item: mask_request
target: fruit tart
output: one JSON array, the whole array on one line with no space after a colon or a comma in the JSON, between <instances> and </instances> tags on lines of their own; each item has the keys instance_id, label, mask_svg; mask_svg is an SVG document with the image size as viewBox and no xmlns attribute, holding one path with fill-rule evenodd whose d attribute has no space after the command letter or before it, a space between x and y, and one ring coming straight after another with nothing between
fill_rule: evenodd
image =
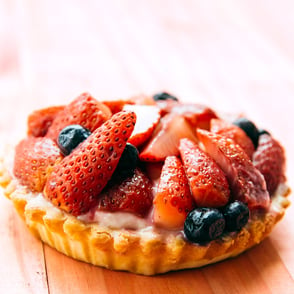
<instances>
[{"instance_id":1,"label":"fruit tart","mask_svg":"<svg viewBox=\"0 0 294 294\"><path fill-rule=\"evenodd\" d=\"M283 147L268 131L262 130L244 116L239 116L234 119L220 114L208 107L194 103L181 103L177 97L164 92L149 96L142 95L123 100L99 101L87 93L83 93L67 105L56 106L34 111L28 118L27 136L16 145L14 152L5 155L0 164L0 182L6 196L10 199L30 230L45 243L72 258L114 270L123 270L146 275L152 275L175 270L199 267L236 256L260 242L269 235L274 226L283 216L289 202L287 197L290 191L286 183L285 170L285 153Z\"/></svg>"}]
</instances>

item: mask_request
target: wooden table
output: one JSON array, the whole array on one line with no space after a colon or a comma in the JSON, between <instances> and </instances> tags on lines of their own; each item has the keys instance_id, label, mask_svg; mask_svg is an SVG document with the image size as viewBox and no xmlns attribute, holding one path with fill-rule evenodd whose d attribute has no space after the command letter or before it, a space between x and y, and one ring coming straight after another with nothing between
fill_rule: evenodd
<instances>
[{"instance_id":1,"label":"wooden table","mask_svg":"<svg viewBox=\"0 0 294 294\"><path fill-rule=\"evenodd\" d=\"M1 148L24 135L26 116L31 110L49 105L67 103L83 91L88 91L99 99L126 97L143 92L150 94L166 89L183 100L204 103L223 111L243 112L260 126L271 130L272 134L281 141L287 150L289 183L294 187L294 138L293 134L294 60L294 34L293 1L235 1L231 0L217 1L186 0L176 1L159 0L139 1L132 0L86 1L76 0L54 1L42 1L0 0L0 97L1 101L0 134ZM152 277L145 277L127 273L110 271L79 262L64 256L32 237L16 214L10 202L0 195L0 293L215 293L294 293L294 207L290 206L284 219L263 243L237 258L200 269L183 271Z\"/></svg>"}]
</instances>

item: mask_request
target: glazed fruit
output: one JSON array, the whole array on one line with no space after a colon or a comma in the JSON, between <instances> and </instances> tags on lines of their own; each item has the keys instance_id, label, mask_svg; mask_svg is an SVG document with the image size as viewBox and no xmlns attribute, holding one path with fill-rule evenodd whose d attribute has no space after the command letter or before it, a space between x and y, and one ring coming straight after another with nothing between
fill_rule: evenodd
<instances>
[{"instance_id":1,"label":"glazed fruit","mask_svg":"<svg viewBox=\"0 0 294 294\"><path fill-rule=\"evenodd\" d=\"M128 141L135 146L138 147L145 143L151 136L160 119L160 110L157 106L151 105L132 105L126 104L123 109L125 110L132 111L136 113L137 121L133 132L131 136Z\"/></svg>"},{"instance_id":2,"label":"glazed fruit","mask_svg":"<svg viewBox=\"0 0 294 294\"><path fill-rule=\"evenodd\" d=\"M153 94L153 99L156 101L164 100L168 100L179 101L177 100L179 99L174 96L166 92L161 92L159 93L158 93L154 95Z\"/></svg>"},{"instance_id":3,"label":"glazed fruit","mask_svg":"<svg viewBox=\"0 0 294 294\"><path fill-rule=\"evenodd\" d=\"M189 213L186 220L184 224L184 232L187 239L192 242L202 244L216 239L222 235L224 231L225 227L225 220L223 215L218 209L212 208L196 208Z\"/></svg>"},{"instance_id":4,"label":"glazed fruit","mask_svg":"<svg viewBox=\"0 0 294 294\"><path fill-rule=\"evenodd\" d=\"M259 132L257 128L253 122L244 117L240 117L232 123L244 130L247 135L252 141L255 147L256 148L257 148L259 135Z\"/></svg>"},{"instance_id":5,"label":"glazed fruit","mask_svg":"<svg viewBox=\"0 0 294 294\"><path fill-rule=\"evenodd\" d=\"M235 201L230 203L222 210L226 223L225 230L229 232L239 231L240 230L246 225L248 221L250 216L250 212L247 205L239 201Z\"/></svg>"},{"instance_id":6,"label":"glazed fruit","mask_svg":"<svg viewBox=\"0 0 294 294\"><path fill-rule=\"evenodd\" d=\"M133 175L139 161L138 155L139 153L137 149L133 144L127 143L125 148L122 154L118 164L113 174L111 179L108 184L111 185L115 183L120 182Z\"/></svg>"},{"instance_id":7,"label":"glazed fruit","mask_svg":"<svg viewBox=\"0 0 294 294\"><path fill-rule=\"evenodd\" d=\"M253 157L253 163L256 168L262 173L265 179L268 191L272 196L276 190L280 182L285 182L285 167L286 159L284 150L280 143L271 136L267 134L262 134L259 139L259 144L257 149Z\"/></svg>"},{"instance_id":8,"label":"glazed fruit","mask_svg":"<svg viewBox=\"0 0 294 294\"><path fill-rule=\"evenodd\" d=\"M59 134L62 129L67 126L74 124L78 124L92 132L97 128L103 123L110 118L112 114L109 108L104 104L98 101L89 94L87 93L83 93L75 99L69 104L60 112L58 114L52 123L47 132L46 137L57 140Z\"/></svg>"},{"instance_id":9,"label":"glazed fruit","mask_svg":"<svg viewBox=\"0 0 294 294\"><path fill-rule=\"evenodd\" d=\"M195 142L199 141L196 136L195 130L187 121L183 116L176 114L171 113L166 115L162 118L160 122L155 129L152 136L148 142L144 147L141 152L139 156L140 160L145 161L151 161L153 162L164 161L167 156L178 155L179 153L178 146L181 138L187 138Z\"/></svg>"},{"instance_id":10,"label":"glazed fruit","mask_svg":"<svg viewBox=\"0 0 294 294\"><path fill-rule=\"evenodd\" d=\"M76 216L87 212L97 202L97 198L110 179L117 165L126 145L128 139L133 131L136 119L135 114L131 112L119 112L97 129L81 144L69 155L64 158L60 163L55 166L47 181L44 191L45 197L61 209Z\"/></svg>"},{"instance_id":11,"label":"glazed fruit","mask_svg":"<svg viewBox=\"0 0 294 294\"><path fill-rule=\"evenodd\" d=\"M239 145L234 143L231 139L203 130L198 129L198 136L200 140L204 145L207 152L218 164L225 173L231 189L231 196L232 200L239 200L247 204L250 209L261 209L268 210L270 203L270 198L266 187L266 183L263 176L253 164L244 151Z\"/></svg>"},{"instance_id":12,"label":"glazed fruit","mask_svg":"<svg viewBox=\"0 0 294 294\"><path fill-rule=\"evenodd\" d=\"M55 119L64 108L64 106L51 106L53 107L49 107L42 109L37 110L31 113L28 118L27 123L28 128L27 132L28 136L41 137L45 136L54 119Z\"/></svg>"},{"instance_id":13,"label":"glazed fruit","mask_svg":"<svg viewBox=\"0 0 294 294\"><path fill-rule=\"evenodd\" d=\"M196 144L187 139L181 139L179 147L180 153L190 185L191 192L198 207L220 207L225 205L228 203L230 195L229 185L224 173L213 159L196 145Z\"/></svg>"},{"instance_id":14,"label":"glazed fruit","mask_svg":"<svg viewBox=\"0 0 294 294\"><path fill-rule=\"evenodd\" d=\"M91 133L90 131L86 129L79 125L70 125L61 130L58 137L57 143L63 155L68 155L82 142L86 139L88 138Z\"/></svg>"},{"instance_id":15,"label":"glazed fruit","mask_svg":"<svg viewBox=\"0 0 294 294\"><path fill-rule=\"evenodd\" d=\"M41 137L29 137L24 139L17 145L15 150L14 165L14 175L19 179L20 183L28 187L31 191L38 192L42 191L49 175L56 164L61 161L63 157L58 147L52 139Z\"/></svg>"},{"instance_id":16,"label":"glazed fruit","mask_svg":"<svg viewBox=\"0 0 294 294\"><path fill-rule=\"evenodd\" d=\"M191 211L194 206L194 202L190 190L189 184L182 164L179 158L175 156L168 156L166 159L161 172L159 184L153 202L154 205L153 218L154 223L158 226L170 229L178 229L182 228L187 215Z\"/></svg>"},{"instance_id":17,"label":"glazed fruit","mask_svg":"<svg viewBox=\"0 0 294 294\"><path fill-rule=\"evenodd\" d=\"M141 217L145 216L151 208L152 204L153 197L152 190L152 185L149 179L143 172L136 168L133 175L120 183L108 188L99 195L97 210L113 212L129 212Z\"/></svg>"},{"instance_id":18,"label":"glazed fruit","mask_svg":"<svg viewBox=\"0 0 294 294\"><path fill-rule=\"evenodd\" d=\"M227 122L220 119L212 119L210 123L211 124L210 129L210 131L220 135L226 136L228 138L232 139L235 143L239 144L242 149L243 149L250 159L252 159L253 154L255 150L255 148L253 142L241 128L233 124Z\"/></svg>"}]
</instances>

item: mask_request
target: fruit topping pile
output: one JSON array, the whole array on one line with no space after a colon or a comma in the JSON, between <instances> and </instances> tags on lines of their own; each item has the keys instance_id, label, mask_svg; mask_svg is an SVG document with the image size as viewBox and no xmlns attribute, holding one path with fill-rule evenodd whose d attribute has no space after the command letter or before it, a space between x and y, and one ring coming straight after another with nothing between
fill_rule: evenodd
<instances>
[{"instance_id":1,"label":"fruit topping pile","mask_svg":"<svg viewBox=\"0 0 294 294\"><path fill-rule=\"evenodd\" d=\"M165 92L149 96L139 96L124 100L98 101L87 93L83 93L67 105L51 107L35 111L28 117L28 135L16 146L13 172L19 182L33 192L42 192L45 198L65 212L78 217L91 211L131 213L140 218L150 219L154 228L176 231L184 234L185 238L191 242L202 244L218 238L227 232L238 232L246 225L252 214L268 210L273 196L279 184L285 182L285 155L283 147L268 131L257 128L253 122L244 117L232 121L222 118L210 108L199 104L181 103L177 97Z\"/></svg>"}]
</instances>

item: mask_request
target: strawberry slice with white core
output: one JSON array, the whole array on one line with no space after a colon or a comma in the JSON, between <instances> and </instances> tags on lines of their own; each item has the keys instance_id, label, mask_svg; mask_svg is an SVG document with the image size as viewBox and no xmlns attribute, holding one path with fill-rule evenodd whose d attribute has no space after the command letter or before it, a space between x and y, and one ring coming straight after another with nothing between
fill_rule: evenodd
<instances>
[{"instance_id":1,"label":"strawberry slice with white core","mask_svg":"<svg viewBox=\"0 0 294 294\"><path fill-rule=\"evenodd\" d=\"M153 203L154 204L153 219L154 223L158 226L170 229L176 229L183 228L184 223L188 213L193 209L194 203L190 190L188 181L182 164L179 158L174 156L167 157L163 166L157 191Z\"/></svg>"},{"instance_id":2,"label":"strawberry slice with white core","mask_svg":"<svg viewBox=\"0 0 294 294\"><path fill-rule=\"evenodd\" d=\"M261 173L257 170L242 148L231 139L203 130L197 130L198 137L203 144L207 153L214 159L226 174L232 192L231 195L232 200L239 200L247 204L250 209L268 209L270 204L270 199L265 180Z\"/></svg>"},{"instance_id":3,"label":"strawberry slice with white core","mask_svg":"<svg viewBox=\"0 0 294 294\"><path fill-rule=\"evenodd\" d=\"M164 161L167 156L179 155L178 147L180 139L187 138L194 142L198 142L195 131L195 128L192 127L183 116L175 114L168 114L162 118L160 122L155 129L151 138L138 157L143 161Z\"/></svg>"},{"instance_id":4,"label":"strawberry slice with white core","mask_svg":"<svg viewBox=\"0 0 294 294\"><path fill-rule=\"evenodd\" d=\"M150 138L155 128L159 122L160 118L160 110L157 106L149 105L135 105L127 104L123 106L123 110L131 111L135 112L137 117L137 121L133 132L131 136L128 141L128 142L137 147L141 146L144 143Z\"/></svg>"}]
</instances>

